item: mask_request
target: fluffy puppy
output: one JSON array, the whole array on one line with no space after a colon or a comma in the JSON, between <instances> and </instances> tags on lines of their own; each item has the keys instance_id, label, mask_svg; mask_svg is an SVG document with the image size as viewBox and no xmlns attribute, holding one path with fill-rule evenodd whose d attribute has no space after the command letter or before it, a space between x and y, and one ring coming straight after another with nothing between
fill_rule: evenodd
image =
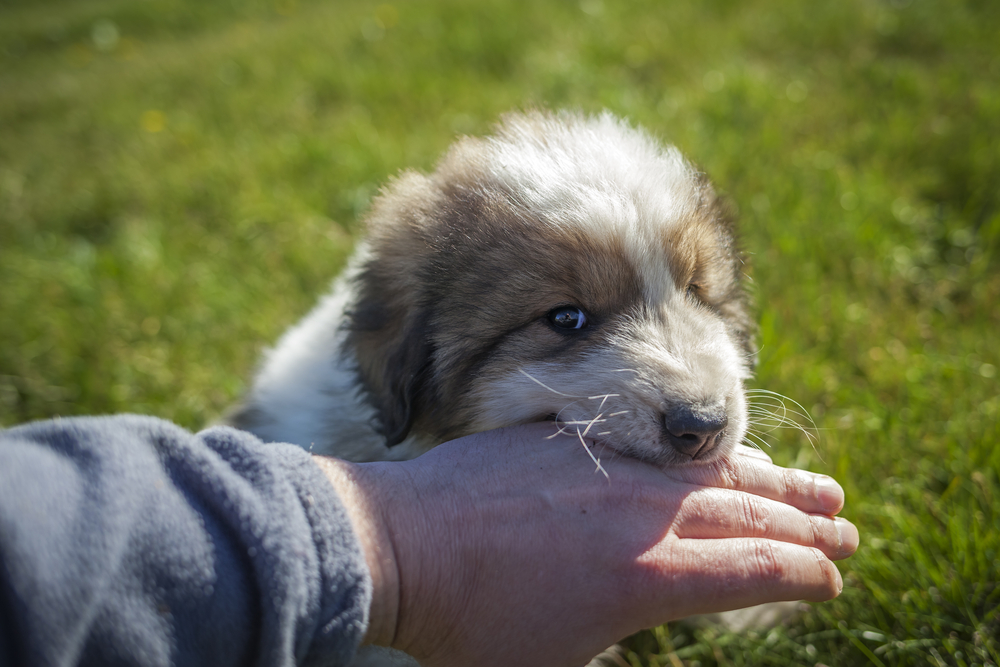
<instances>
[{"instance_id":1,"label":"fluffy puppy","mask_svg":"<svg viewBox=\"0 0 1000 667\"><path fill-rule=\"evenodd\" d=\"M676 151L614 116L535 112L505 116L491 137L459 139L429 176L405 171L379 194L367 219L367 236L331 293L268 354L243 405L229 416L229 422L271 441L294 442L315 452L358 461L412 458L444 440L497 427L548 419L622 453L665 466L707 461L731 451L747 432L747 407L743 384L753 370L752 328L731 221L707 180Z\"/></svg>"},{"instance_id":2,"label":"fluffy puppy","mask_svg":"<svg viewBox=\"0 0 1000 667\"><path fill-rule=\"evenodd\" d=\"M674 149L609 114L594 117L536 112L506 116L489 138L461 138L428 176L408 171L389 184L376 199L367 220L367 236L330 294L267 355L243 404L227 420L267 441L293 442L316 452L356 461L409 459L448 439L493 428L547 419L620 453L666 466L708 461L731 451L746 435L748 416L744 386L753 366L752 329L731 222L709 183ZM402 653L370 647L359 654L353 665L415 665ZM591 665L622 663L600 655Z\"/></svg>"}]
</instances>

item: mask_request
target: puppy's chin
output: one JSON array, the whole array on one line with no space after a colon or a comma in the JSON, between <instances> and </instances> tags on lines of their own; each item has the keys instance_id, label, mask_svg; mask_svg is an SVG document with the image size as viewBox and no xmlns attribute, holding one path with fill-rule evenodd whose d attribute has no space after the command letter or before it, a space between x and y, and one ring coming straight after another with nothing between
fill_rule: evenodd
<instances>
[{"instance_id":1,"label":"puppy's chin","mask_svg":"<svg viewBox=\"0 0 1000 667\"><path fill-rule=\"evenodd\" d=\"M641 442L607 436L593 438L594 450L598 452L606 451L638 459L658 467L667 468L709 465L732 454L738 442L736 435L727 431L720 434L715 442L692 455L680 451L666 442ZM564 432L574 434L576 430L563 428Z\"/></svg>"}]
</instances>

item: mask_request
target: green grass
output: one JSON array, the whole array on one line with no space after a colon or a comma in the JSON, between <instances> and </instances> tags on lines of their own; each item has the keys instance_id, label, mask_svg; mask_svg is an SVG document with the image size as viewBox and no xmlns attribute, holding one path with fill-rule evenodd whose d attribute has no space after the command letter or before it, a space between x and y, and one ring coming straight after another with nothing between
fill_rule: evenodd
<instances>
[{"instance_id":1,"label":"green grass","mask_svg":"<svg viewBox=\"0 0 1000 667\"><path fill-rule=\"evenodd\" d=\"M808 408L821 431L816 449L794 434L772 435L774 459L834 474L848 490L846 514L862 530L862 548L841 567L849 586L836 602L811 606L797 622L762 633L727 634L672 625L643 635L632 658L635 665L997 665L1000 659L1000 396L997 374L1000 363L1000 9L994 1L869 0L805 3L788 0L620 2L414 0L380 5L353 1L197 2L190 0L0 1L0 424L61 415L131 411L156 414L198 429L240 395L262 348L305 311L343 263L368 200L383 181L404 167L429 168L456 134L484 132L503 110L534 105L614 110L676 144L708 172L738 208L759 306L761 354L757 385L790 396Z\"/></svg>"}]
</instances>

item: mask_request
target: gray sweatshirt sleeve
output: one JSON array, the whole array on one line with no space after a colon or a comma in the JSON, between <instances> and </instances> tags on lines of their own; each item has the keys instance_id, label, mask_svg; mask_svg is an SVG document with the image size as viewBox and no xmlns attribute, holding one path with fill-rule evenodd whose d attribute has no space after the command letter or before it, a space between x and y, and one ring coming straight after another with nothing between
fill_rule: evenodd
<instances>
[{"instance_id":1,"label":"gray sweatshirt sleeve","mask_svg":"<svg viewBox=\"0 0 1000 667\"><path fill-rule=\"evenodd\" d=\"M371 596L371 583L364 558L343 507L328 481L306 452L292 445L264 444L248 433L221 426L194 435L169 423L145 416L64 419L30 424L0 432L0 666L97 665L343 665L351 659L363 635Z\"/></svg>"}]
</instances>

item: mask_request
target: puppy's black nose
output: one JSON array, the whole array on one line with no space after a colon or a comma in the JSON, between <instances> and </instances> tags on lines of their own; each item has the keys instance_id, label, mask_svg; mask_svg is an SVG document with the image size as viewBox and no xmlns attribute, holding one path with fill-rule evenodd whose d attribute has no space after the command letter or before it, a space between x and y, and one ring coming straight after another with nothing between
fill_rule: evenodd
<instances>
[{"instance_id":1,"label":"puppy's black nose","mask_svg":"<svg viewBox=\"0 0 1000 667\"><path fill-rule=\"evenodd\" d=\"M680 453L695 458L706 453L715 447L719 435L728 424L728 415L723 405L685 405L673 407L667 410L664 416L664 424L667 442Z\"/></svg>"}]
</instances>

